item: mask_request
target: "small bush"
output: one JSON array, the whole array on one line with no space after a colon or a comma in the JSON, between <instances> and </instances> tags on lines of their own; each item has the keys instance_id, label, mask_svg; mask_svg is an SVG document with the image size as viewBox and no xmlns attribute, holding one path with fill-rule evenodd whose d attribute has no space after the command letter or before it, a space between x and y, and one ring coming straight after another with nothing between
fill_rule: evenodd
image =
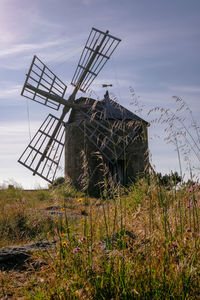
<instances>
[{"instance_id":1,"label":"small bush","mask_svg":"<svg viewBox=\"0 0 200 300\"><path fill-rule=\"evenodd\" d=\"M41 190L43 189L37 191L37 196L40 201L46 201L50 199L50 194L49 190Z\"/></svg>"},{"instance_id":2,"label":"small bush","mask_svg":"<svg viewBox=\"0 0 200 300\"><path fill-rule=\"evenodd\" d=\"M65 178L63 177L57 177L59 178L55 179L52 185L54 187L56 187L64 184L65 182Z\"/></svg>"}]
</instances>

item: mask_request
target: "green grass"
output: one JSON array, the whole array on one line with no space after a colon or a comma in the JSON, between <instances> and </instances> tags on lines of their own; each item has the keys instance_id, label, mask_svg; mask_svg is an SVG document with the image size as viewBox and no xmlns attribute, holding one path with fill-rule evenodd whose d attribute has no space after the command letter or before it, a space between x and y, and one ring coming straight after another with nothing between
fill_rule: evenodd
<instances>
[{"instance_id":1,"label":"green grass","mask_svg":"<svg viewBox=\"0 0 200 300\"><path fill-rule=\"evenodd\" d=\"M28 192L21 190L6 190L0 191L1 207L7 213L0 217L1 229L3 223L4 229L1 233L1 245L8 244L40 238L50 234L58 239L56 251L35 254L34 258L46 262L38 269L27 273L24 286L20 289L15 289L16 283L12 273L1 273L1 281L3 285L1 297L12 290L13 298L25 293L27 299L198 299L200 292L200 228L199 219L200 197L200 186L196 184L193 188L189 186L167 189L154 179L149 184L143 178L126 190L118 189L112 199L97 199L82 195L74 190L64 186L53 190L32 192ZM28 214L30 209L43 208L52 204L62 206L62 210L67 212L63 218L47 220L39 215ZM70 211L74 213L82 214L81 218L74 220L67 215ZM33 229L33 224L29 217L34 218L38 215L36 223L38 227ZM25 232L23 236L19 236L21 232ZM13 228L9 231L5 228Z\"/></svg>"},{"instance_id":2,"label":"green grass","mask_svg":"<svg viewBox=\"0 0 200 300\"><path fill-rule=\"evenodd\" d=\"M45 209L49 206L59 206L63 207L67 198L68 203L67 205L72 207L74 200L79 193L70 187L68 186L56 188L56 193L54 189L44 190L26 191L18 187L13 186L9 188L1 188L0 193L0 247L18 244L24 244L36 240L45 239L50 237L54 237L55 231L57 227L55 223L56 216L52 217Z\"/></svg>"}]
</instances>

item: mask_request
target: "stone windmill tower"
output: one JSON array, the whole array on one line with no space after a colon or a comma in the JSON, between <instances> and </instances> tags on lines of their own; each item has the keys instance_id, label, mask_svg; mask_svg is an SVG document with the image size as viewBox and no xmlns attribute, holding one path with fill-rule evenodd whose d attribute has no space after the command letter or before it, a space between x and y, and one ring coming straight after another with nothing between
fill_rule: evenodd
<instances>
[{"instance_id":1,"label":"stone windmill tower","mask_svg":"<svg viewBox=\"0 0 200 300\"><path fill-rule=\"evenodd\" d=\"M25 81L21 94L30 99L57 110L63 104L63 109L60 119L51 114L49 114L21 156L19 162L36 174L51 183L54 181L59 164L64 149L65 147L65 175L75 187L81 188L86 184L89 191L93 193L95 190L99 190L104 180L105 173L110 175L115 183L126 184L133 179L140 173L144 172L148 159L148 148L147 129L148 123L123 107L111 99L107 91L102 101L98 101L94 99L82 97L78 99L75 98L78 91L86 92L93 81L99 73L121 40L105 32L92 28L92 29L82 53L77 67L71 83L74 87L73 93L69 96L68 100L64 99L65 92L67 87L45 64L35 56L34 57ZM71 108L71 112L68 121L65 121L65 117Z\"/></svg>"}]
</instances>

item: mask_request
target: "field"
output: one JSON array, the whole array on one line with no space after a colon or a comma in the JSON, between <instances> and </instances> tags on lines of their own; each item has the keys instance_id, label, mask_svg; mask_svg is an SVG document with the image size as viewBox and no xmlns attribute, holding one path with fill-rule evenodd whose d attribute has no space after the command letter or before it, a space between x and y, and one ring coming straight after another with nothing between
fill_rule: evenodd
<instances>
[{"instance_id":1,"label":"field","mask_svg":"<svg viewBox=\"0 0 200 300\"><path fill-rule=\"evenodd\" d=\"M40 241L55 241L51 249L33 252L30 258L21 265L16 265L12 268L1 267L0 280L0 299L7 299L200 299L200 226L199 222L200 204L200 186L191 182L187 184L176 184L173 180L169 186L163 185L158 177L152 176L151 178L141 179L127 189L116 188L106 196L96 199L76 191L66 184L49 190L26 191L17 187L4 188L0 190L0 246L23 245Z\"/></svg>"}]
</instances>

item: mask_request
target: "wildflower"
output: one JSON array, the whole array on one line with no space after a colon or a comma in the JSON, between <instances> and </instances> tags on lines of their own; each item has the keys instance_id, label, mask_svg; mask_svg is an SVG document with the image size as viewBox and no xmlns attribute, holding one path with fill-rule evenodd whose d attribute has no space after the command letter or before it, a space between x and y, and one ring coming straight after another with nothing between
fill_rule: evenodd
<instances>
[{"instance_id":1,"label":"wildflower","mask_svg":"<svg viewBox=\"0 0 200 300\"><path fill-rule=\"evenodd\" d=\"M188 207L189 208L193 208L194 206L195 201L190 201Z\"/></svg>"},{"instance_id":2,"label":"wildflower","mask_svg":"<svg viewBox=\"0 0 200 300\"><path fill-rule=\"evenodd\" d=\"M26 201L27 200L23 197L21 200L21 204L22 202L24 204Z\"/></svg>"},{"instance_id":3,"label":"wildflower","mask_svg":"<svg viewBox=\"0 0 200 300\"><path fill-rule=\"evenodd\" d=\"M84 224L85 223L85 219L83 218L81 218L81 223Z\"/></svg>"},{"instance_id":4,"label":"wildflower","mask_svg":"<svg viewBox=\"0 0 200 300\"><path fill-rule=\"evenodd\" d=\"M83 198L78 198L77 201L79 203L83 202Z\"/></svg>"},{"instance_id":5,"label":"wildflower","mask_svg":"<svg viewBox=\"0 0 200 300\"><path fill-rule=\"evenodd\" d=\"M81 237L79 241L82 243L85 243L86 241L86 237Z\"/></svg>"},{"instance_id":6,"label":"wildflower","mask_svg":"<svg viewBox=\"0 0 200 300\"><path fill-rule=\"evenodd\" d=\"M192 208L193 207L193 203L194 202L190 201L189 206L190 207Z\"/></svg>"},{"instance_id":7,"label":"wildflower","mask_svg":"<svg viewBox=\"0 0 200 300\"><path fill-rule=\"evenodd\" d=\"M48 235L52 232L48 231L47 234Z\"/></svg>"},{"instance_id":8,"label":"wildflower","mask_svg":"<svg viewBox=\"0 0 200 300\"><path fill-rule=\"evenodd\" d=\"M79 248L78 246L73 249L73 254L75 254L81 250L80 247Z\"/></svg>"},{"instance_id":9,"label":"wildflower","mask_svg":"<svg viewBox=\"0 0 200 300\"><path fill-rule=\"evenodd\" d=\"M61 236L63 237L67 234L64 233L62 233Z\"/></svg>"},{"instance_id":10,"label":"wildflower","mask_svg":"<svg viewBox=\"0 0 200 300\"><path fill-rule=\"evenodd\" d=\"M63 241L62 244L63 247L66 247L67 246L67 242L65 241Z\"/></svg>"}]
</instances>

